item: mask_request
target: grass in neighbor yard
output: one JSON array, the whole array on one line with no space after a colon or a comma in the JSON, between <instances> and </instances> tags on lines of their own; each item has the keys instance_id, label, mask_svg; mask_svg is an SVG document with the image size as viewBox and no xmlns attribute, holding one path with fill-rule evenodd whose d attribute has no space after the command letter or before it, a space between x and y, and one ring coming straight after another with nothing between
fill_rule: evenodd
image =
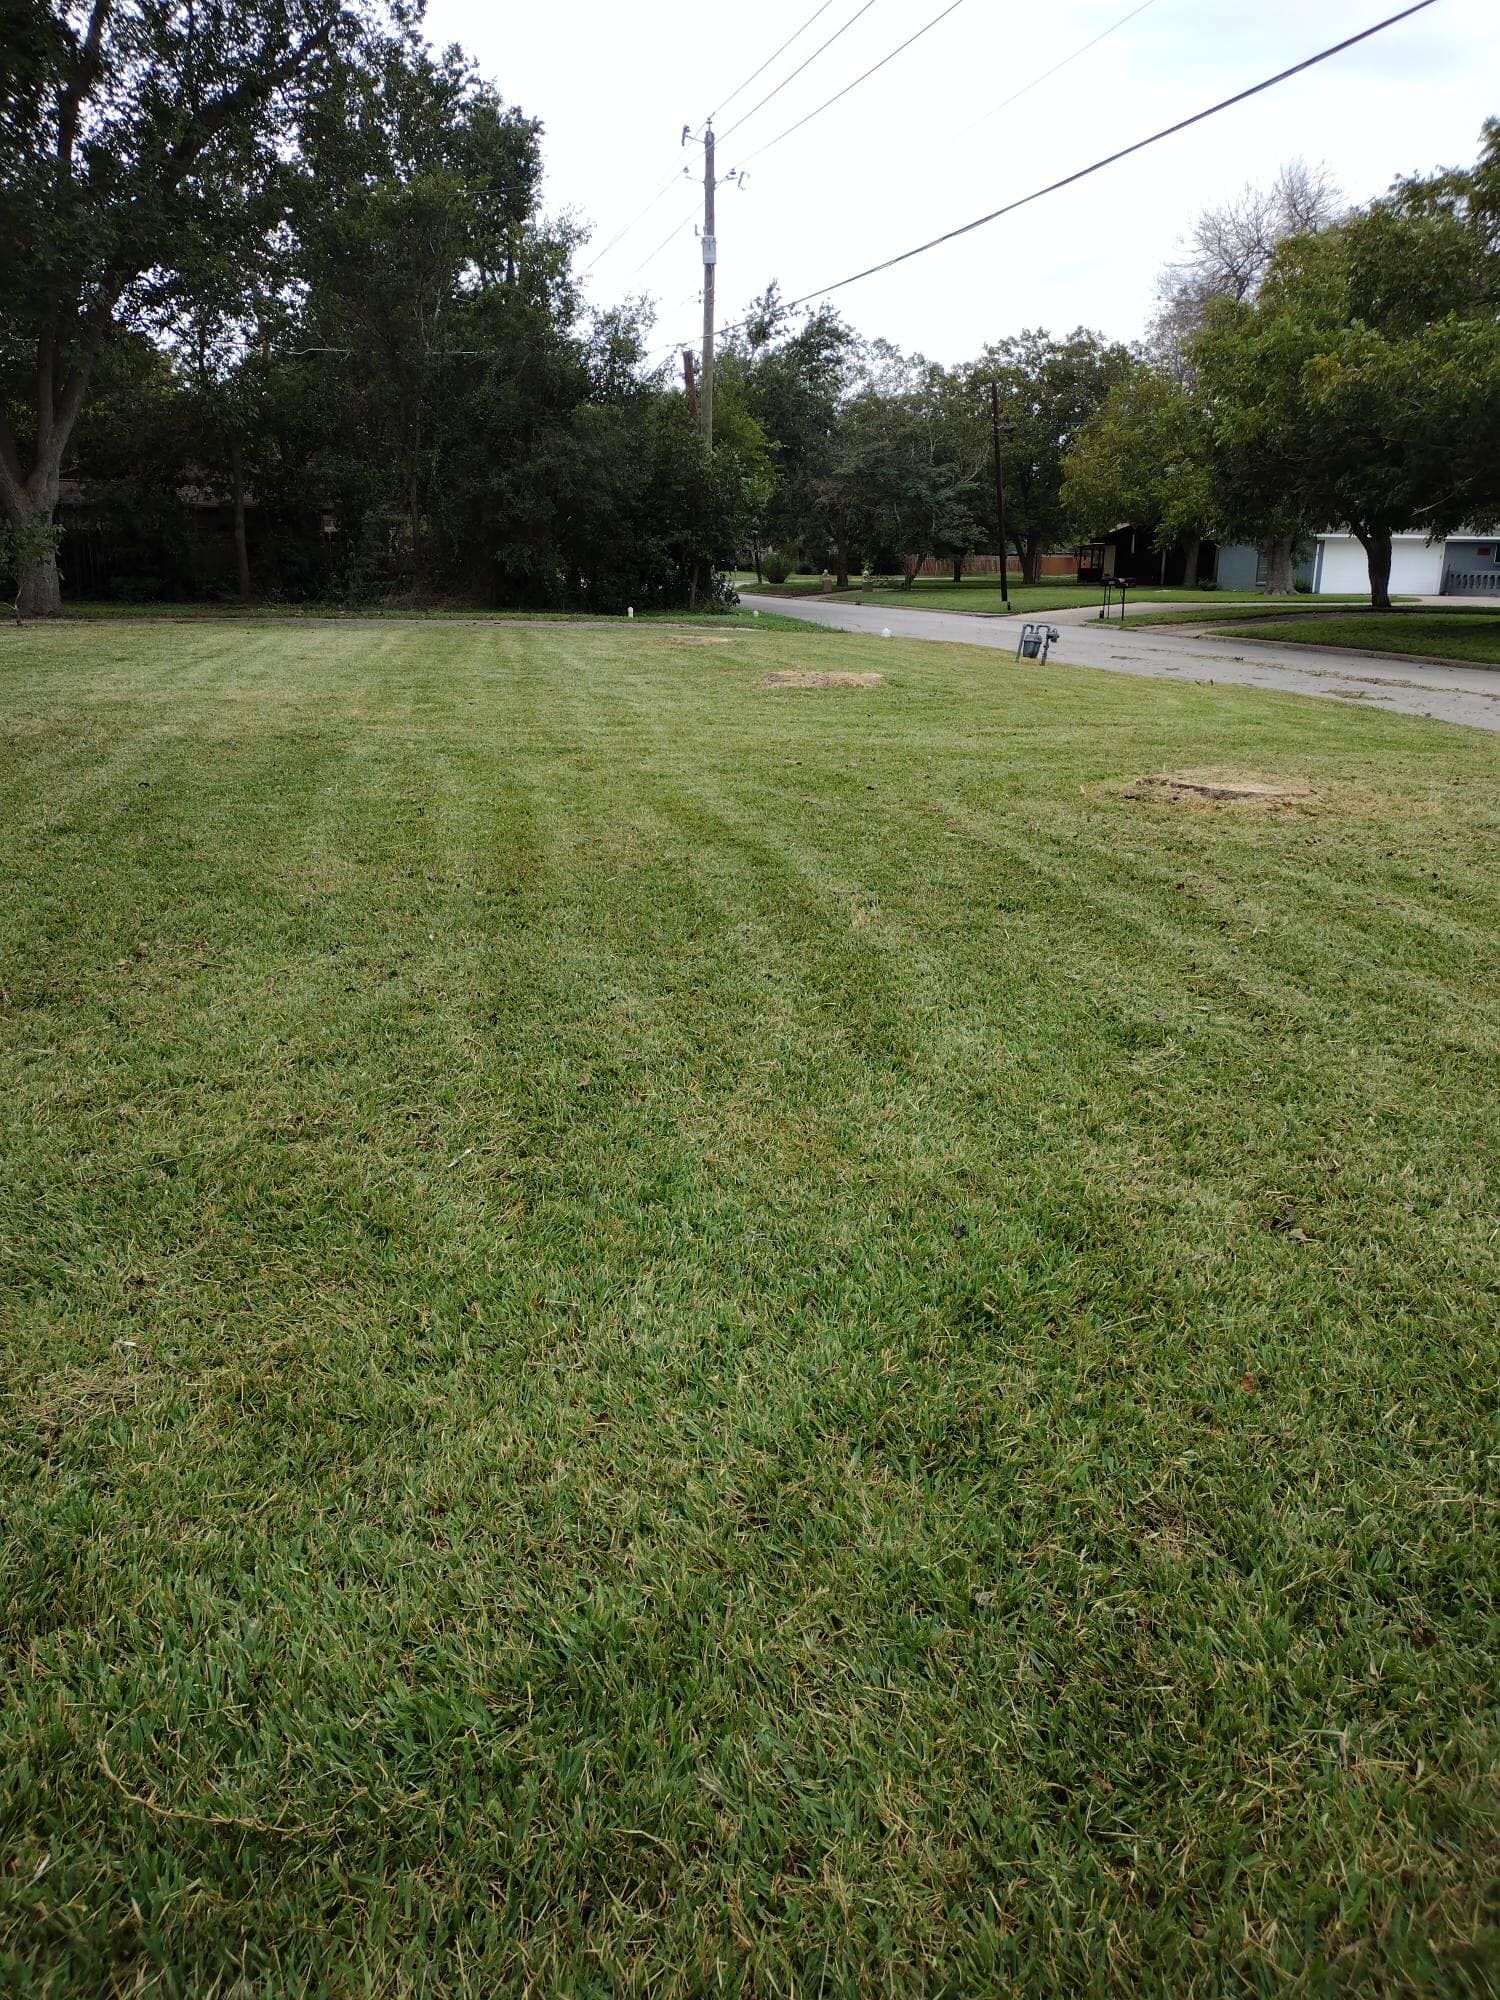
<instances>
[{"instance_id":1,"label":"grass in neighbor yard","mask_svg":"<svg viewBox=\"0 0 1500 2000\"><path fill-rule=\"evenodd\" d=\"M0 631L0 1084L0 1507L7 1665L0 1687L0 1962L10 1991L48 1994L466 1994L1474 1994L1494 1990L1495 1394L1500 1293L1500 742L1488 734L1239 690L1013 667L993 652L819 633L306 624ZM1255 772L1313 794L1279 809L1122 795L1156 772ZM764 688L770 672L882 673L875 687Z\"/></svg>"},{"instance_id":2,"label":"grass in neighbor yard","mask_svg":"<svg viewBox=\"0 0 1500 2000\"><path fill-rule=\"evenodd\" d=\"M974 576L956 585L948 578L918 578L909 591L896 581L853 585L849 592L829 592L834 601L887 601L916 610L954 610L1003 616L1004 606L996 577ZM1153 586L1144 580L1130 592L1131 602L1190 606L1214 616L1214 608L1233 604L1305 607L1308 601L1303 594L1268 599L1265 592L1251 590L1240 592ZM1011 612L1022 616L1076 608L1098 608L1102 602L1103 585L1045 581L1035 586L1012 581L1009 592ZM820 578L795 576L780 586L736 582L743 601L752 604L761 590L773 596L821 596ZM1322 602L1359 602L1365 600L1327 598Z\"/></svg>"},{"instance_id":3,"label":"grass in neighbor yard","mask_svg":"<svg viewBox=\"0 0 1500 2000\"><path fill-rule=\"evenodd\" d=\"M1280 621L1232 629L1230 637L1261 637L1289 643L1330 646L1382 653L1465 661L1483 665L1500 665L1500 612L1487 608L1457 608L1439 611L1409 610L1398 607L1389 612Z\"/></svg>"},{"instance_id":4,"label":"grass in neighbor yard","mask_svg":"<svg viewBox=\"0 0 1500 2000\"><path fill-rule=\"evenodd\" d=\"M1313 597L1304 594L1294 599L1281 597L1261 598L1257 604L1230 597L1221 602L1211 597L1196 605L1178 604L1157 610L1129 610L1126 622L1142 625L1190 625L1200 623L1245 623L1251 620L1285 620L1290 615L1303 619L1352 616L1359 605L1368 610L1368 595L1357 600L1339 596ZM1408 601L1396 599L1397 605Z\"/></svg>"}]
</instances>

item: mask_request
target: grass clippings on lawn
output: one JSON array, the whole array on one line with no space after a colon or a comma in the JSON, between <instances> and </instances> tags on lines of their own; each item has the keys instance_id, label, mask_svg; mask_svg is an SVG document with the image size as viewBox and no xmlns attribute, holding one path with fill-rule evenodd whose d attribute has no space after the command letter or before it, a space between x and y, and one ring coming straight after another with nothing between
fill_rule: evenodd
<instances>
[{"instance_id":1,"label":"grass clippings on lawn","mask_svg":"<svg viewBox=\"0 0 1500 2000\"><path fill-rule=\"evenodd\" d=\"M654 629L307 623L0 630L0 1630L0 1985L57 2000L133 1995L1006 1996L1477 1995L1493 1986L1496 1934L1494 1397L1500 1312L1500 739L1385 714L1239 689L1027 672L985 650L752 631L698 652ZM1368 809L1303 814L1123 801L1131 773L1261 773ZM872 672L889 672L878 700L746 700L766 671Z\"/></svg>"}]
</instances>

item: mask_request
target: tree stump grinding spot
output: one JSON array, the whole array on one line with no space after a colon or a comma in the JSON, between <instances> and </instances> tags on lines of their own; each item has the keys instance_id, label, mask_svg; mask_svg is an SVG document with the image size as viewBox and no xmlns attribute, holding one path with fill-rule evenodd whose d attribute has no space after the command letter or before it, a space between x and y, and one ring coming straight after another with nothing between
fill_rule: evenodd
<instances>
[{"instance_id":1,"label":"tree stump grinding spot","mask_svg":"<svg viewBox=\"0 0 1500 2000\"><path fill-rule=\"evenodd\" d=\"M801 670L776 670L767 674L761 684L765 689L784 688L807 689L836 688L871 688L882 683L884 676L877 672L832 672Z\"/></svg>"},{"instance_id":2,"label":"tree stump grinding spot","mask_svg":"<svg viewBox=\"0 0 1500 2000\"><path fill-rule=\"evenodd\" d=\"M1242 803L1266 806L1295 806L1315 803L1317 795L1309 788L1276 783L1267 780L1201 773L1156 773L1136 780L1121 793L1124 798L1188 804L1207 803Z\"/></svg>"}]
</instances>

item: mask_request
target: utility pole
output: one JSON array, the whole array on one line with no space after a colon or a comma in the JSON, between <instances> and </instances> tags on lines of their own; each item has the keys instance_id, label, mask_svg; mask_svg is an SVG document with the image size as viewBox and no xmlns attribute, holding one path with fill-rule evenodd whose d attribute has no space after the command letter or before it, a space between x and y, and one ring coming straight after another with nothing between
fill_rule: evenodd
<instances>
[{"instance_id":1,"label":"utility pole","mask_svg":"<svg viewBox=\"0 0 1500 2000\"><path fill-rule=\"evenodd\" d=\"M699 404L700 420L706 444L712 447L713 427L715 278L716 254L715 215L715 139L711 121L704 132L704 217L702 241L703 281L703 332Z\"/></svg>"},{"instance_id":2,"label":"utility pole","mask_svg":"<svg viewBox=\"0 0 1500 2000\"><path fill-rule=\"evenodd\" d=\"M1005 611L1011 610L1008 588L1008 557L1006 541L1005 510L998 383L992 379L990 386L991 397L997 515L999 543L999 562L1001 595Z\"/></svg>"}]
</instances>

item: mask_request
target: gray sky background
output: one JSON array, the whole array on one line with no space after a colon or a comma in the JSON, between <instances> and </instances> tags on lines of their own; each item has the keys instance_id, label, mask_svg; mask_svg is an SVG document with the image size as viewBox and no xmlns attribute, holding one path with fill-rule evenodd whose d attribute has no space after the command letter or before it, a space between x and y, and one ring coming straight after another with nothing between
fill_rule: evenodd
<instances>
[{"instance_id":1,"label":"gray sky background","mask_svg":"<svg viewBox=\"0 0 1500 2000\"><path fill-rule=\"evenodd\" d=\"M774 277L789 298L913 245L1179 119L1398 9L1399 0L1155 0L1087 53L992 117L985 114L1139 5L1139 0L968 0L890 65L761 158L749 157L938 13L946 0L878 0L801 75L737 131L734 123L864 3L837 0L718 119L721 173L748 161L748 187L719 189L718 322L730 321ZM1195 214L1297 155L1329 164L1349 199L1367 200L1399 174L1472 160L1484 116L1500 112L1500 9L1494 0L1440 0L1433 8L1316 70L1014 216L834 297L854 326L941 361L957 361L1022 326L1092 326L1121 339L1138 336L1151 309L1153 280ZM659 251L670 230L701 210L701 153L677 144L684 121L700 124L812 12L818 0L768 0L763 8L710 9L673 0L571 0L501 8L486 0L429 0L428 31L434 42L459 41L505 96L545 122L546 206L590 224L589 259L687 163L691 168L588 274L588 294L601 304L648 292L658 303L657 339L697 342L701 253L690 221Z\"/></svg>"}]
</instances>

